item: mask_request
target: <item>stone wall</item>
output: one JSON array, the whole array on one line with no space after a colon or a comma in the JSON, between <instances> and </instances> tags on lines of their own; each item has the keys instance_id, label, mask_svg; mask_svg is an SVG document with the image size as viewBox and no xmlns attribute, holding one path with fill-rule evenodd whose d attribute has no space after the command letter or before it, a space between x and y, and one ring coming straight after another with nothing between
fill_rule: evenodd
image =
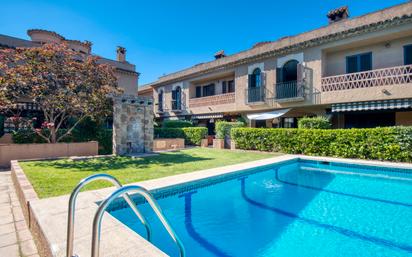
<instances>
[{"instance_id":1,"label":"stone wall","mask_svg":"<svg viewBox=\"0 0 412 257\"><path fill-rule=\"evenodd\" d=\"M114 110L113 117L113 153L117 155L132 155L140 153L151 152L153 149L153 131L154 133L152 98L148 97L141 97L129 95L124 95L113 97Z\"/></svg>"}]
</instances>

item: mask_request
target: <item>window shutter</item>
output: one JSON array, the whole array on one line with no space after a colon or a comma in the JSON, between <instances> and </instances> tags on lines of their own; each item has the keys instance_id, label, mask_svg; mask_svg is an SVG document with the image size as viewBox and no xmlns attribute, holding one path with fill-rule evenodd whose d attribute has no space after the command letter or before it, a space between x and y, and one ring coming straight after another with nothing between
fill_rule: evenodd
<instances>
[{"instance_id":1,"label":"window shutter","mask_svg":"<svg viewBox=\"0 0 412 257\"><path fill-rule=\"evenodd\" d=\"M280 83L283 82L283 69L281 68L276 68L276 83Z\"/></svg>"},{"instance_id":2,"label":"window shutter","mask_svg":"<svg viewBox=\"0 0 412 257\"><path fill-rule=\"evenodd\" d=\"M235 92L235 85L234 80L232 80L228 82L228 92Z\"/></svg>"},{"instance_id":3,"label":"window shutter","mask_svg":"<svg viewBox=\"0 0 412 257\"><path fill-rule=\"evenodd\" d=\"M176 100L176 90L172 90L172 100Z\"/></svg>"},{"instance_id":4,"label":"window shutter","mask_svg":"<svg viewBox=\"0 0 412 257\"><path fill-rule=\"evenodd\" d=\"M202 96L202 90L201 86L196 86L196 96L197 98Z\"/></svg>"},{"instance_id":5,"label":"window shutter","mask_svg":"<svg viewBox=\"0 0 412 257\"><path fill-rule=\"evenodd\" d=\"M412 64L412 45L406 45L408 46L404 46L404 65L408 65Z\"/></svg>"},{"instance_id":6,"label":"window shutter","mask_svg":"<svg viewBox=\"0 0 412 257\"><path fill-rule=\"evenodd\" d=\"M252 86L253 74L249 74L248 77L248 87L251 88Z\"/></svg>"},{"instance_id":7,"label":"window shutter","mask_svg":"<svg viewBox=\"0 0 412 257\"><path fill-rule=\"evenodd\" d=\"M302 82L304 78L304 66L300 63L298 63L297 66L297 80L298 82Z\"/></svg>"},{"instance_id":8,"label":"window shutter","mask_svg":"<svg viewBox=\"0 0 412 257\"><path fill-rule=\"evenodd\" d=\"M223 94L227 93L227 83L228 82L224 81L222 83L222 92Z\"/></svg>"},{"instance_id":9,"label":"window shutter","mask_svg":"<svg viewBox=\"0 0 412 257\"><path fill-rule=\"evenodd\" d=\"M265 72L261 72L260 76L261 78L260 77L261 81L261 85L263 88L266 84L266 73Z\"/></svg>"},{"instance_id":10,"label":"window shutter","mask_svg":"<svg viewBox=\"0 0 412 257\"><path fill-rule=\"evenodd\" d=\"M346 71L347 73L351 73L358 72L358 56L349 56L347 57L346 58Z\"/></svg>"},{"instance_id":11,"label":"window shutter","mask_svg":"<svg viewBox=\"0 0 412 257\"><path fill-rule=\"evenodd\" d=\"M358 71L367 71L372 69L372 53L368 53L360 55L360 70Z\"/></svg>"}]
</instances>

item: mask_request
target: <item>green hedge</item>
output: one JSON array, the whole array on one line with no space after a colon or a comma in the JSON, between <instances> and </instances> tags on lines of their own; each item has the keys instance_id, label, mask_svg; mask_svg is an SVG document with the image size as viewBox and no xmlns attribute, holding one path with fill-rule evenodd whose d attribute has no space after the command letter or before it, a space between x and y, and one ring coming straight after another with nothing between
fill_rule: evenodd
<instances>
[{"instance_id":1,"label":"green hedge","mask_svg":"<svg viewBox=\"0 0 412 257\"><path fill-rule=\"evenodd\" d=\"M193 127L193 123L191 121L181 120L166 120L162 122L162 127L165 128L178 128Z\"/></svg>"},{"instance_id":2,"label":"green hedge","mask_svg":"<svg viewBox=\"0 0 412 257\"><path fill-rule=\"evenodd\" d=\"M216 138L219 139L225 139L226 137L230 137L230 132L232 128L235 128L244 127L245 124L242 122L231 122L223 121L219 121L217 122L216 123L215 129L216 131Z\"/></svg>"},{"instance_id":3,"label":"green hedge","mask_svg":"<svg viewBox=\"0 0 412 257\"><path fill-rule=\"evenodd\" d=\"M326 156L366 159L410 162L412 161L412 127L387 127L385 128L361 129L269 129L247 128L236 128L231 131L232 138L236 143L236 147L240 149L250 150L273 151L280 151L285 153Z\"/></svg>"},{"instance_id":4,"label":"green hedge","mask_svg":"<svg viewBox=\"0 0 412 257\"><path fill-rule=\"evenodd\" d=\"M329 129L331 128L331 124L329 120L325 117L321 116L317 117L305 117L298 120L298 128L315 129Z\"/></svg>"},{"instance_id":5,"label":"green hedge","mask_svg":"<svg viewBox=\"0 0 412 257\"><path fill-rule=\"evenodd\" d=\"M112 130L113 129L100 129L96 134L96 136L94 140L99 142L99 154L102 155L112 154L113 152Z\"/></svg>"},{"instance_id":6,"label":"green hedge","mask_svg":"<svg viewBox=\"0 0 412 257\"><path fill-rule=\"evenodd\" d=\"M202 139L206 138L208 132L207 128L203 127L188 127L184 128L155 128L154 133L156 138L184 138L185 140L185 144L190 145L200 145Z\"/></svg>"},{"instance_id":7,"label":"green hedge","mask_svg":"<svg viewBox=\"0 0 412 257\"><path fill-rule=\"evenodd\" d=\"M112 154L112 129L100 129L94 131L93 135L82 133L82 131L75 129L72 134L65 137L59 142L78 142L99 141L99 154ZM21 129L20 130L12 132L12 138L14 143L19 144L42 143L46 143L46 141L35 133L32 129ZM67 131L61 128L58 132L58 137Z\"/></svg>"},{"instance_id":8,"label":"green hedge","mask_svg":"<svg viewBox=\"0 0 412 257\"><path fill-rule=\"evenodd\" d=\"M19 144L41 143L45 143L48 142L37 134L31 129L23 128L25 129L20 129L17 131L13 131L12 134L12 139L14 143ZM81 140L77 141L75 141L74 135L67 135L60 142L85 142ZM68 130L62 129L60 129L57 134L57 138L64 134ZM49 133L47 129L45 129L42 133L47 136Z\"/></svg>"},{"instance_id":9,"label":"green hedge","mask_svg":"<svg viewBox=\"0 0 412 257\"><path fill-rule=\"evenodd\" d=\"M5 117L4 115L0 115L0 137L4 135L4 127Z\"/></svg>"}]
</instances>

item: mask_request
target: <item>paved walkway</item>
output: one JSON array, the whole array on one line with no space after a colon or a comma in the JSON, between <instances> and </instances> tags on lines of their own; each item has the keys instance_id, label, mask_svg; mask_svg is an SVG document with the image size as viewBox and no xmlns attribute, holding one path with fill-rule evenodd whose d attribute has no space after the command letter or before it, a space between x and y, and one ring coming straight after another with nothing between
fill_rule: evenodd
<instances>
[{"instance_id":1,"label":"paved walkway","mask_svg":"<svg viewBox=\"0 0 412 257\"><path fill-rule=\"evenodd\" d=\"M37 250L31 234L25 222L22 210L13 185L10 171L0 171L0 257L39 257Z\"/></svg>"}]
</instances>

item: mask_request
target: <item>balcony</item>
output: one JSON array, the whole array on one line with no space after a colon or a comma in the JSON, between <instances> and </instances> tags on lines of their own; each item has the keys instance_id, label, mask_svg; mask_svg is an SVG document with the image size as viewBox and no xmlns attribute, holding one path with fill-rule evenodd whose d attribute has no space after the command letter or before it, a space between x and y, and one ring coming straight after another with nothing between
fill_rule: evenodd
<instances>
[{"instance_id":1,"label":"balcony","mask_svg":"<svg viewBox=\"0 0 412 257\"><path fill-rule=\"evenodd\" d=\"M172 112L173 112L177 113L182 111L182 105L180 99L179 101L177 100L172 100L171 102L172 108Z\"/></svg>"},{"instance_id":2,"label":"balcony","mask_svg":"<svg viewBox=\"0 0 412 257\"><path fill-rule=\"evenodd\" d=\"M344 90L363 88L368 88L373 87L395 85L401 84L412 83L412 65L406 65L400 66L373 70L362 72L353 73L326 77L322 78L322 92L326 92Z\"/></svg>"},{"instance_id":3,"label":"balcony","mask_svg":"<svg viewBox=\"0 0 412 257\"><path fill-rule=\"evenodd\" d=\"M266 98L266 89L263 87L255 87L251 88L247 88L246 91L246 104L256 104L260 103L265 102Z\"/></svg>"},{"instance_id":4,"label":"balcony","mask_svg":"<svg viewBox=\"0 0 412 257\"><path fill-rule=\"evenodd\" d=\"M235 93L234 92L230 93L216 95L204 97L194 98L189 99L189 107L191 108L209 106L226 104L230 104L235 102Z\"/></svg>"},{"instance_id":5,"label":"balcony","mask_svg":"<svg viewBox=\"0 0 412 257\"><path fill-rule=\"evenodd\" d=\"M301 101L305 100L304 99L304 95L305 91L304 89L304 85L300 83L297 81L290 81L288 82L283 82L275 84L275 95L274 97L277 102Z\"/></svg>"}]
</instances>

